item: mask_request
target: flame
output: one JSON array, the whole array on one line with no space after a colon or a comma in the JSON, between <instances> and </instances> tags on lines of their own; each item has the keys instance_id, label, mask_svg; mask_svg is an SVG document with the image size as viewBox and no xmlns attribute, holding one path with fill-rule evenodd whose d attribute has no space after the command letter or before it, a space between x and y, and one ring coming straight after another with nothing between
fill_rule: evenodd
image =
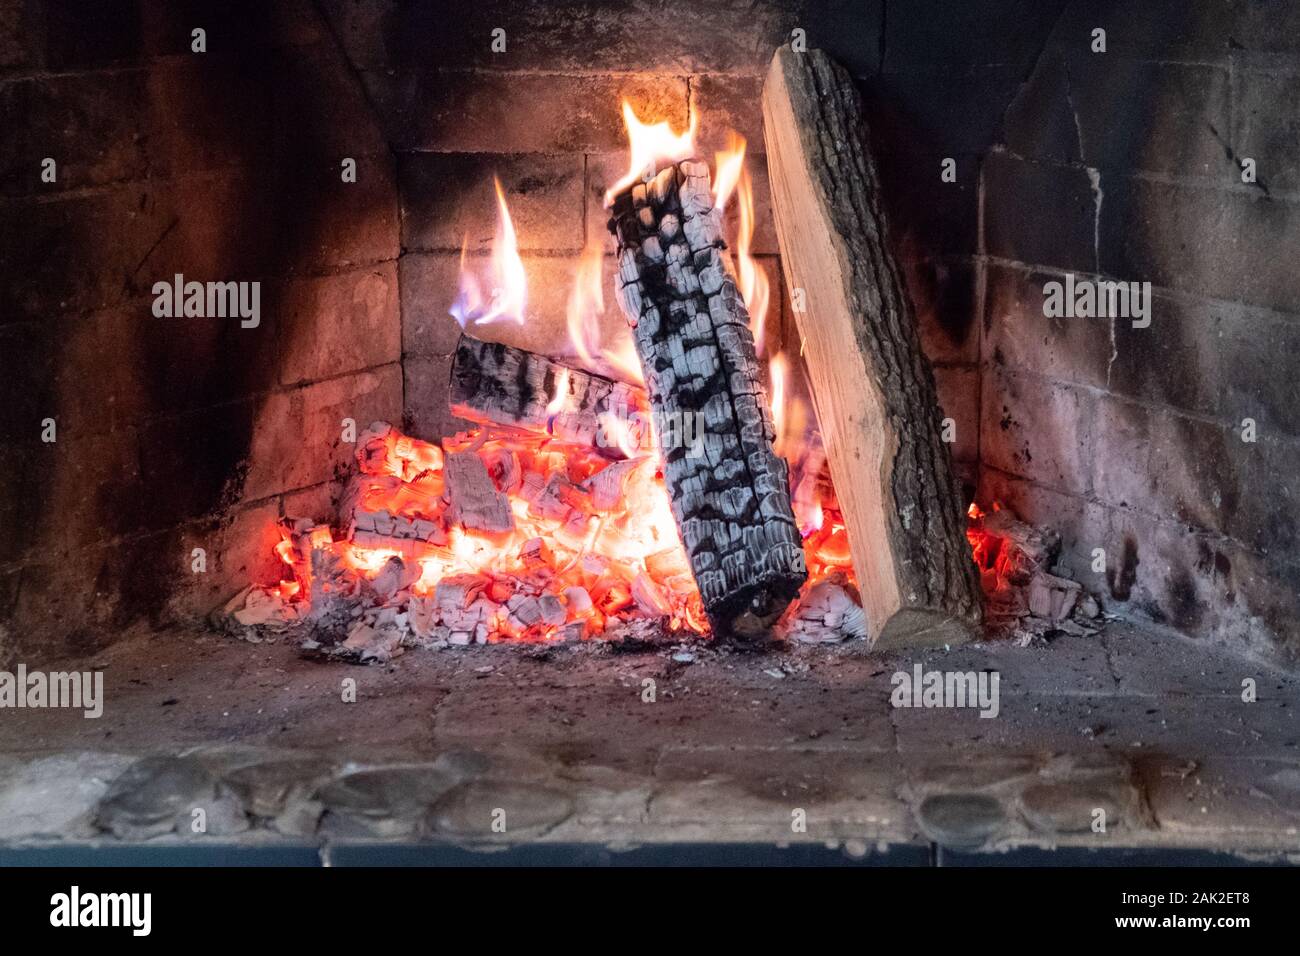
<instances>
[{"instance_id":1,"label":"flame","mask_svg":"<svg viewBox=\"0 0 1300 956\"><path fill-rule=\"evenodd\" d=\"M715 165L714 185L715 206L722 213L732 192L737 185L743 171L746 143L744 138L733 132L730 136L727 150L715 153Z\"/></svg>"},{"instance_id":2,"label":"flame","mask_svg":"<svg viewBox=\"0 0 1300 956\"><path fill-rule=\"evenodd\" d=\"M522 325L525 320L527 296L527 276L519 251L517 237L499 178L493 178L498 208L498 224L493 240L488 272L492 292L485 300L479 280L469 269L467 259L468 236L462 243L458 295L449 312L463 328L472 320L477 325L486 325L505 318Z\"/></svg>"},{"instance_id":3,"label":"flame","mask_svg":"<svg viewBox=\"0 0 1300 956\"><path fill-rule=\"evenodd\" d=\"M636 458L640 453L631 423L627 420L611 412L606 412L599 416L598 421L599 426L604 432L607 441L611 438L626 458Z\"/></svg>"},{"instance_id":4,"label":"flame","mask_svg":"<svg viewBox=\"0 0 1300 956\"><path fill-rule=\"evenodd\" d=\"M638 180L647 181L652 178L660 163L671 163L690 158L694 153L694 137L698 120L693 113L686 133L675 134L666 120L651 124L643 123L636 115L630 103L625 98L622 103L622 113L629 140L630 150L630 164L628 172L605 192L605 206L610 205L616 195Z\"/></svg>"},{"instance_id":5,"label":"flame","mask_svg":"<svg viewBox=\"0 0 1300 956\"><path fill-rule=\"evenodd\" d=\"M783 453L783 447L788 444L785 431L786 425L786 398L788 365L783 353L778 353L769 360L769 372L771 387L770 404L775 433L774 450L779 456Z\"/></svg>"},{"instance_id":6,"label":"flame","mask_svg":"<svg viewBox=\"0 0 1300 956\"><path fill-rule=\"evenodd\" d=\"M552 429L555 418L563 411L567 403L569 393L570 373L567 368L562 368L556 381L555 392L546 409L547 419L547 430L548 434L552 433Z\"/></svg>"},{"instance_id":7,"label":"flame","mask_svg":"<svg viewBox=\"0 0 1300 956\"><path fill-rule=\"evenodd\" d=\"M770 288L766 275L750 254L755 221L753 188L748 169L742 169L737 186L740 219L736 245L739 286L742 297L750 316L750 329L755 341L756 354L763 355L765 346L766 318L770 296Z\"/></svg>"},{"instance_id":8,"label":"flame","mask_svg":"<svg viewBox=\"0 0 1300 956\"><path fill-rule=\"evenodd\" d=\"M600 323L605 307L601 277L603 258L601 245L592 242L584 249L575 273L568 300L566 313L568 334L574 352L583 363L590 368L595 362L594 356L599 352L601 335Z\"/></svg>"}]
</instances>

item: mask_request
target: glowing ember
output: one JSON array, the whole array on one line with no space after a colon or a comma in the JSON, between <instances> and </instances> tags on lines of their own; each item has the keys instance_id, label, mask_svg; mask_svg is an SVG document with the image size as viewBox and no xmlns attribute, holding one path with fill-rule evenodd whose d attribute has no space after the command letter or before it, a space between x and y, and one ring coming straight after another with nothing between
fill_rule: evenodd
<instances>
[{"instance_id":1,"label":"glowing ember","mask_svg":"<svg viewBox=\"0 0 1300 956\"><path fill-rule=\"evenodd\" d=\"M670 163L691 158L694 152L694 137L696 129L696 117L692 115L689 127L685 133L675 134L666 120L649 125L640 121L629 102L624 100L621 107L630 145L630 166L628 172L605 193L605 203L610 205L614 196L636 181L652 177L660 163Z\"/></svg>"},{"instance_id":2,"label":"glowing ember","mask_svg":"<svg viewBox=\"0 0 1300 956\"><path fill-rule=\"evenodd\" d=\"M487 325L504 318L523 324L525 320L527 293L527 280L524 266L519 254L517 238L499 179L494 178L498 209L498 222L488 266L491 294L485 298L479 280L470 269L467 259L467 238L462 247L458 295L449 312L463 328L471 321L478 325Z\"/></svg>"},{"instance_id":3,"label":"glowing ember","mask_svg":"<svg viewBox=\"0 0 1300 956\"><path fill-rule=\"evenodd\" d=\"M589 449L558 443L544 437L476 430L445 439L442 448L412 439L379 422L358 439L360 472L344 497L352 512L340 515L342 537L336 541L327 527L287 523L277 550L293 574L275 590L291 612L306 620L314 607L310 599L323 563L337 567L329 586L362 602L377 595L384 605L423 618L426 629L443 626L452 643L561 640L599 635L615 620L664 619L671 629L707 630L707 623L655 460L645 457L612 463ZM485 531L465 526L467 512L445 462L463 452L477 457L491 482L491 492L507 498L512 524L506 531Z\"/></svg>"}]
</instances>

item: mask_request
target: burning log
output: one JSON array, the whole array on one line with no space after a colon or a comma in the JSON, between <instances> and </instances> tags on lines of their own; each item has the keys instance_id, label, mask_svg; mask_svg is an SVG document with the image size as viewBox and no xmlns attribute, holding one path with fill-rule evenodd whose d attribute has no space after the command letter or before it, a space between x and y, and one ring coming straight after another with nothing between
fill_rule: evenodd
<instances>
[{"instance_id":1,"label":"burning log","mask_svg":"<svg viewBox=\"0 0 1300 956\"><path fill-rule=\"evenodd\" d=\"M802 544L791 506L786 463L773 452L774 428L762 385L747 311L735 283L705 163L683 160L663 168L652 180L635 184L612 197L610 227L618 240L618 298L632 330L656 419L700 425L689 442L658 429L667 489L706 610L715 628L723 632L770 622L788 605L806 578Z\"/></svg>"},{"instance_id":2,"label":"burning log","mask_svg":"<svg viewBox=\"0 0 1300 956\"><path fill-rule=\"evenodd\" d=\"M626 457L622 446L641 447L648 418L648 406L644 389L574 368L529 351L462 335L456 348L451 371L449 401L454 415L479 423L513 427L552 436L561 441L591 446L610 459ZM625 436L612 434L611 416L628 430Z\"/></svg>"},{"instance_id":3,"label":"burning log","mask_svg":"<svg viewBox=\"0 0 1300 956\"><path fill-rule=\"evenodd\" d=\"M801 291L807 308L796 311L817 412L848 533L855 571L875 646L932 645L965 641L982 616L979 580L970 553L948 453L944 445L933 376L920 348L913 306L889 247L876 167L869 152L859 97L848 74L821 51L797 53L783 46L775 55L763 89L763 113L774 214L787 284Z\"/></svg>"}]
</instances>

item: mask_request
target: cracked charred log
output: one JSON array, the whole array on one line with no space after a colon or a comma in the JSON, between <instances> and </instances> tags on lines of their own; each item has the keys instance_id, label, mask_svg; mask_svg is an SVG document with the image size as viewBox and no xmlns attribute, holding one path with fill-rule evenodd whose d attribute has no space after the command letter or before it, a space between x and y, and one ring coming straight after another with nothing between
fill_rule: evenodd
<instances>
[{"instance_id":1,"label":"cracked charred log","mask_svg":"<svg viewBox=\"0 0 1300 956\"><path fill-rule=\"evenodd\" d=\"M657 418L698 421L691 441L674 440L672 435L658 434L672 506L710 622L719 633L743 633L771 622L796 595L807 576L801 539L791 507L787 464L773 452L774 429L745 309L723 241L720 212L715 207L706 163L685 160L662 169L652 180L636 184L613 198L609 227L618 239L618 299L631 328L646 380L650 403Z\"/></svg>"}]
</instances>

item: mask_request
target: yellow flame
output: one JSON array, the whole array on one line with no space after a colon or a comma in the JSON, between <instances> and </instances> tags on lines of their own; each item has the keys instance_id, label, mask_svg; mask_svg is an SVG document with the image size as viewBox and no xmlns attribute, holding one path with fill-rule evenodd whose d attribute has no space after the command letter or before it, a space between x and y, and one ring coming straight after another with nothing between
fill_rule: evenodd
<instances>
[{"instance_id":1,"label":"yellow flame","mask_svg":"<svg viewBox=\"0 0 1300 956\"><path fill-rule=\"evenodd\" d=\"M631 423L620 416L611 412L606 412L599 417L598 422L608 442L611 438L626 458L634 458L638 456L639 452Z\"/></svg>"},{"instance_id":2,"label":"yellow flame","mask_svg":"<svg viewBox=\"0 0 1300 956\"><path fill-rule=\"evenodd\" d=\"M645 180L653 176L660 164L670 163L690 158L694 152L694 136L696 129L696 118L693 114L686 133L675 134L666 120L649 125L640 121L629 102L625 99L622 104L623 119L628 133L630 152L630 164L628 172L605 193L605 204L610 205L616 195L638 180Z\"/></svg>"},{"instance_id":3,"label":"yellow flame","mask_svg":"<svg viewBox=\"0 0 1300 956\"><path fill-rule=\"evenodd\" d=\"M771 391L770 400L775 437L774 449L778 455L782 453L785 442L786 412L786 398L788 367L784 354L779 353L770 358L769 371Z\"/></svg>"},{"instance_id":4,"label":"yellow flame","mask_svg":"<svg viewBox=\"0 0 1300 956\"><path fill-rule=\"evenodd\" d=\"M564 409L568 396L570 374L568 368L562 368L556 382L555 393L548 405L546 411L548 418L548 431L549 429L549 420L554 418Z\"/></svg>"},{"instance_id":5,"label":"yellow flame","mask_svg":"<svg viewBox=\"0 0 1300 956\"><path fill-rule=\"evenodd\" d=\"M503 318L512 320L522 325L525 320L527 293L527 276L520 254L517 237L499 178L493 177L498 209L498 221L489 262L489 276L492 286L490 296L485 299L478 279L470 270L467 259L467 237L462 246L458 295L450 311L463 328L471 320L477 325L486 325Z\"/></svg>"},{"instance_id":6,"label":"yellow flame","mask_svg":"<svg viewBox=\"0 0 1300 956\"><path fill-rule=\"evenodd\" d=\"M600 320L604 313L604 300L601 276L603 261L601 245L591 242L584 250L575 273L567 304L567 325L570 342L574 352L584 364L590 367L594 365L594 356L600 349Z\"/></svg>"},{"instance_id":7,"label":"yellow flame","mask_svg":"<svg viewBox=\"0 0 1300 956\"><path fill-rule=\"evenodd\" d=\"M725 208L726 204L739 180L743 169L746 146L746 139L733 132L729 136L728 150L715 152L715 165L714 188L715 206L721 213Z\"/></svg>"},{"instance_id":8,"label":"yellow flame","mask_svg":"<svg viewBox=\"0 0 1300 956\"><path fill-rule=\"evenodd\" d=\"M737 185L737 196L739 203L739 226L736 245L738 274L740 291L750 316L750 329L755 341L756 354L762 356L765 346L766 320L770 296L770 288L766 275L750 254L755 223L753 185L747 168L742 168Z\"/></svg>"}]
</instances>

